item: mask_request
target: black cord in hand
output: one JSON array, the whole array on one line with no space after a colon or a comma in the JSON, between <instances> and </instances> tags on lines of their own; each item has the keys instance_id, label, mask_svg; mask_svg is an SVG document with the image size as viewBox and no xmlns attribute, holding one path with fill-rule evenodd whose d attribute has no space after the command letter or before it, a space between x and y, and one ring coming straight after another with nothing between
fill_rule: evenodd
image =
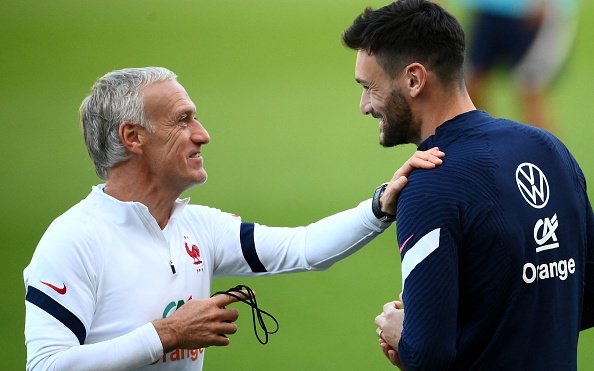
<instances>
[{"instance_id":1,"label":"black cord in hand","mask_svg":"<svg viewBox=\"0 0 594 371\"><path fill-rule=\"evenodd\" d=\"M279 324L275 317L265 311L258 308L255 295L252 289L244 285L239 285L226 291L220 291L213 294L212 296L223 294L229 295L250 306L252 310L252 314L254 330L256 337L261 344L267 344L268 342L269 335L278 332L279 328ZM268 331L267 327L263 318L262 314L266 315L274 321L276 328L274 331ZM265 337L263 341L258 332L256 324L256 317L260 326L260 327L264 332Z\"/></svg>"}]
</instances>

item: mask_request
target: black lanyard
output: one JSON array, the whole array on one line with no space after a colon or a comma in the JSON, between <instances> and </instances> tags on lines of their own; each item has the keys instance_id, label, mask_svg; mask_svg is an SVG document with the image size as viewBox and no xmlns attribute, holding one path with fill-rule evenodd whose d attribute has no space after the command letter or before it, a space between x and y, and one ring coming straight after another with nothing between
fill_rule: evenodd
<instances>
[{"instance_id":1,"label":"black lanyard","mask_svg":"<svg viewBox=\"0 0 594 371\"><path fill-rule=\"evenodd\" d=\"M226 291L220 291L213 294L212 296L223 294L229 295L250 306L252 310L252 314L254 330L256 337L261 344L267 344L268 342L269 335L278 332L279 324L275 317L269 313L259 308L258 307L255 295L252 289L244 285L239 285ZM268 331L267 327L263 318L262 314L266 315L274 321L276 329L272 331ZM256 325L256 317L262 331L264 331L265 338L263 341L261 338Z\"/></svg>"}]
</instances>

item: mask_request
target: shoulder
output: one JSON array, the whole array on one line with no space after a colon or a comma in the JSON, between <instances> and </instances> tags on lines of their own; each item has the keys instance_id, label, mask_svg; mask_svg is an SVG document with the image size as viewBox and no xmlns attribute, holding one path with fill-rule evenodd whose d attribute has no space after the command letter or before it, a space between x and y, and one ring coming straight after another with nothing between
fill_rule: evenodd
<instances>
[{"instance_id":1,"label":"shoulder","mask_svg":"<svg viewBox=\"0 0 594 371\"><path fill-rule=\"evenodd\" d=\"M237 217L237 215L229 212L225 212L215 207L193 204L188 204L185 208L181 214L183 218L206 219L213 219L211 218L220 219L227 219Z\"/></svg>"},{"instance_id":2,"label":"shoulder","mask_svg":"<svg viewBox=\"0 0 594 371\"><path fill-rule=\"evenodd\" d=\"M102 220L104 218L92 201L86 198L53 220L44 233L39 242L35 250L32 261L39 260L43 263L52 260L56 260L65 266L70 263L77 265L83 263L87 264L96 259L92 256L95 256L101 252L93 246L100 246L101 236L106 232L101 230L101 226L105 225Z\"/></svg>"},{"instance_id":3,"label":"shoulder","mask_svg":"<svg viewBox=\"0 0 594 371\"><path fill-rule=\"evenodd\" d=\"M241 222L241 218L239 215L228 212L226 212L214 207L192 204L188 204L180 215L180 218L187 224L197 227L199 226L203 228L212 229L218 229L225 228L231 225L239 224Z\"/></svg>"}]
</instances>

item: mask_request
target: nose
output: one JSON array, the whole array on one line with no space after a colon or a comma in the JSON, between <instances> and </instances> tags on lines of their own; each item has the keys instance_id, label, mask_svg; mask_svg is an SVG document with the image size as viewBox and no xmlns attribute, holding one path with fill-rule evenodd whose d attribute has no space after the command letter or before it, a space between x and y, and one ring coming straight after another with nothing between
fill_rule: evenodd
<instances>
[{"instance_id":1,"label":"nose","mask_svg":"<svg viewBox=\"0 0 594 371\"><path fill-rule=\"evenodd\" d=\"M370 114L372 110L370 97L368 91L364 89L361 97L360 104L360 108L362 115L366 115Z\"/></svg>"},{"instance_id":2,"label":"nose","mask_svg":"<svg viewBox=\"0 0 594 371\"><path fill-rule=\"evenodd\" d=\"M195 120L194 119L194 124L192 128L191 140L195 143L200 145L204 144L208 144L210 141L210 137L208 133L201 123L199 121Z\"/></svg>"}]
</instances>

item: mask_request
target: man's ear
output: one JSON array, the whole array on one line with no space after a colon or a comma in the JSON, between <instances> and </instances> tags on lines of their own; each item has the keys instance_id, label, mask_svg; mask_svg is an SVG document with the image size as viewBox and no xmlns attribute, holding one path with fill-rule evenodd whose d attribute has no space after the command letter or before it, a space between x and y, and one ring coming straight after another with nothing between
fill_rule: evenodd
<instances>
[{"instance_id":1,"label":"man's ear","mask_svg":"<svg viewBox=\"0 0 594 371\"><path fill-rule=\"evenodd\" d=\"M416 63L412 63L406 67L406 78L409 95L413 98L417 97L421 93L424 88L428 75L427 71L423 65L415 62Z\"/></svg>"},{"instance_id":2,"label":"man's ear","mask_svg":"<svg viewBox=\"0 0 594 371\"><path fill-rule=\"evenodd\" d=\"M142 154L143 150L143 138L142 127L128 120L121 123L119 129L119 133L120 139L123 145L131 152L137 154Z\"/></svg>"}]
</instances>

